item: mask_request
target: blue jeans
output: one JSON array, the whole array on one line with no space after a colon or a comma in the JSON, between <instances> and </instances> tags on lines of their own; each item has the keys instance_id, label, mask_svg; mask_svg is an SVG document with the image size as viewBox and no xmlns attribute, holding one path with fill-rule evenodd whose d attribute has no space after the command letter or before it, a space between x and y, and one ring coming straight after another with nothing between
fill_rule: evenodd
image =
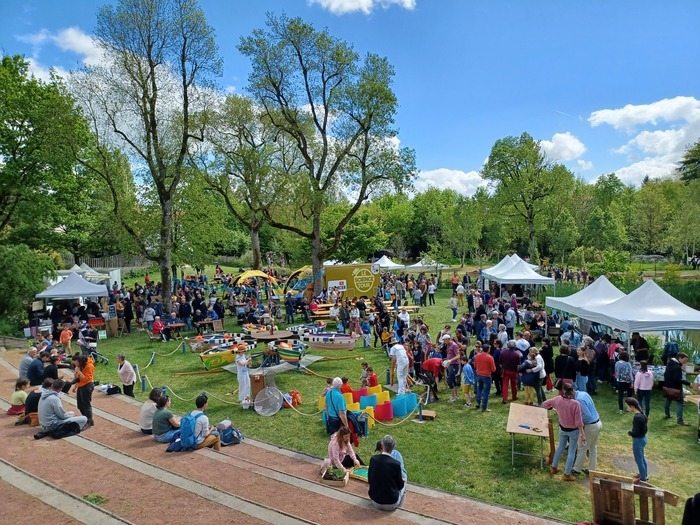
<instances>
[{"instance_id":1,"label":"blue jeans","mask_svg":"<svg viewBox=\"0 0 700 525\"><path fill-rule=\"evenodd\" d=\"M477 404L481 407L482 411L486 411L488 407L488 401L490 393L492 382L491 376L485 376L477 375L476 378L477 391L476 392L476 400Z\"/></svg>"},{"instance_id":2,"label":"blue jeans","mask_svg":"<svg viewBox=\"0 0 700 525\"><path fill-rule=\"evenodd\" d=\"M579 430L577 429L570 431L565 431L560 428L560 434L559 443L554 455L551 467L557 467L568 442L569 446L565 467L564 474L571 474L575 460Z\"/></svg>"},{"instance_id":3,"label":"blue jeans","mask_svg":"<svg viewBox=\"0 0 700 525\"><path fill-rule=\"evenodd\" d=\"M644 407L644 414L648 417L650 409L650 404L651 390L638 390L637 398L640 405Z\"/></svg>"},{"instance_id":4,"label":"blue jeans","mask_svg":"<svg viewBox=\"0 0 700 525\"><path fill-rule=\"evenodd\" d=\"M681 388L681 400L676 402L676 410L677 422L683 422L684 398L684 394ZM670 407L672 400L667 398L665 401L665 416L670 418Z\"/></svg>"},{"instance_id":5,"label":"blue jeans","mask_svg":"<svg viewBox=\"0 0 700 525\"><path fill-rule=\"evenodd\" d=\"M153 435L154 440L160 443L170 443L176 440L179 436L180 430L178 429L172 429L164 434L160 435Z\"/></svg>"},{"instance_id":6,"label":"blue jeans","mask_svg":"<svg viewBox=\"0 0 700 525\"><path fill-rule=\"evenodd\" d=\"M633 452L634 458L638 468L641 481L647 481L648 477L647 465L646 460L644 454L644 449L646 445L647 441L646 436L639 438L633 438Z\"/></svg>"},{"instance_id":7,"label":"blue jeans","mask_svg":"<svg viewBox=\"0 0 700 525\"><path fill-rule=\"evenodd\" d=\"M453 321L455 319L456 319L458 311L458 309L456 308L451 308L452 312Z\"/></svg>"},{"instance_id":8,"label":"blue jeans","mask_svg":"<svg viewBox=\"0 0 700 525\"><path fill-rule=\"evenodd\" d=\"M588 376L583 376L579 373L581 372L576 372L575 389L579 391L586 392L587 392L586 385L587 387Z\"/></svg>"}]
</instances>

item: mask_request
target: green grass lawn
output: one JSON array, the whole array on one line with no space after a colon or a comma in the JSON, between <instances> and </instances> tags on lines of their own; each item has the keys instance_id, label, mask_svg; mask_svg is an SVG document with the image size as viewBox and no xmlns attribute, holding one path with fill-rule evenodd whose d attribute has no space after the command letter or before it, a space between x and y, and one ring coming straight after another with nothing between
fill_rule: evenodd
<instances>
[{"instance_id":1,"label":"green grass lawn","mask_svg":"<svg viewBox=\"0 0 700 525\"><path fill-rule=\"evenodd\" d=\"M551 478L546 469L540 470L537 458L517 458L516 466L512 468L510 457L510 436L505 432L508 410L495 396L491 397L491 414L464 408L461 403L447 404L443 395L440 402L429 407L437 411L436 421L419 424L408 421L397 426L370 428L369 437L362 440L359 453L366 462L373 452L376 441L387 432L393 434L404 457L410 481L416 483L573 522L591 520L590 496L587 484L562 482L561 475ZM319 415L303 416L287 408L270 417L263 417L229 403L238 399L224 395L237 387L235 375L227 372L211 374L174 377L173 373L204 370L198 354L177 352L165 357L178 347L178 342L150 343L142 331L130 335L100 342L100 352L111 358L110 365L96 365L96 379L102 382L118 382L114 355L123 352L132 363L138 363L143 371L152 353L157 352L155 363L145 371L154 386L167 385L172 392L187 401L173 398L173 411L183 413L194 408L194 399L202 390L210 393L209 415L213 423L228 417L247 436L321 457L325 456L328 440ZM700 447L697 443L695 425L697 418L694 405L686 405L686 418L693 426L682 428L663 418L663 401L659 391L653 394L646 459L657 468L649 475L652 483L686 498L698 491L697 466L700 460ZM599 396L594 398L604 426L599 445L599 470L626 474L612 466L615 457L632 457L631 439L626 434L631 427L631 415L619 415L616 396L609 385L599 385ZM384 383L388 360L382 350L362 348L361 341L353 352L312 352L333 357L355 355L356 359L319 362L309 367L317 374L324 376L349 376L354 387L358 386L361 357L369 362ZM308 414L316 412L316 402L325 385L325 379L296 371L276 375L276 383L282 391L299 390L305 402L298 409ZM422 310L420 314L428 323L433 338L441 326L450 321L451 313L447 305L448 291L439 290L436 305ZM668 509L670 523L680 522L682 506ZM227 318L225 324L228 331L239 331L234 319ZM138 392L137 397L142 400L148 395ZM532 452L540 446L530 442Z\"/></svg>"}]
</instances>

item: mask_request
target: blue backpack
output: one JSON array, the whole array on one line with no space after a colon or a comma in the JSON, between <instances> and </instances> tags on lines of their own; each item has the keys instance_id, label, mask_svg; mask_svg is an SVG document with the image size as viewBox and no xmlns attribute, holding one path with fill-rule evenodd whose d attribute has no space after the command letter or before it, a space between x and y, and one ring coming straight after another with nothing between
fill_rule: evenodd
<instances>
[{"instance_id":1,"label":"blue backpack","mask_svg":"<svg viewBox=\"0 0 700 525\"><path fill-rule=\"evenodd\" d=\"M191 412L186 416L181 418L180 425L180 443L183 450L194 450L198 443L197 436L195 436L195 423L198 418L204 414L201 412L194 417Z\"/></svg>"}]
</instances>

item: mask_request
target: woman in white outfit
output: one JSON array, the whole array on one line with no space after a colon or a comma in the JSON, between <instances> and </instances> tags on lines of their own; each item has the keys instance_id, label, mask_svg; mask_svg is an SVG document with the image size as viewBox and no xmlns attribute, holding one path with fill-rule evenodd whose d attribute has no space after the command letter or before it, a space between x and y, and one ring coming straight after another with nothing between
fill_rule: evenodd
<instances>
[{"instance_id":1,"label":"woman in white outfit","mask_svg":"<svg viewBox=\"0 0 700 525\"><path fill-rule=\"evenodd\" d=\"M253 360L245 355L247 345L238 345L237 350L237 355L235 359L235 363L237 367L238 393L238 397L244 409L248 409L251 403L251 387L248 367Z\"/></svg>"}]
</instances>

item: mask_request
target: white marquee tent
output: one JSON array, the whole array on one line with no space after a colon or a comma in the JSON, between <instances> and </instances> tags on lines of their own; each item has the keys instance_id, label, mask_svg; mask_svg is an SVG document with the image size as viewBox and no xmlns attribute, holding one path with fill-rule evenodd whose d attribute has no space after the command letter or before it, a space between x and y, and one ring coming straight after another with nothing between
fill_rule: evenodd
<instances>
[{"instance_id":1,"label":"white marquee tent","mask_svg":"<svg viewBox=\"0 0 700 525\"><path fill-rule=\"evenodd\" d=\"M492 267L483 270L482 273L485 277L490 278L495 278L492 276L498 275L504 271L509 269L513 267L516 262L509 256L505 256L499 263Z\"/></svg>"},{"instance_id":2,"label":"white marquee tent","mask_svg":"<svg viewBox=\"0 0 700 525\"><path fill-rule=\"evenodd\" d=\"M104 285L99 285L91 283L76 273L71 273L65 279L36 295L36 299L71 299L83 297L103 297L108 295L108 291Z\"/></svg>"},{"instance_id":3,"label":"white marquee tent","mask_svg":"<svg viewBox=\"0 0 700 525\"><path fill-rule=\"evenodd\" d=\"M603 275L599 277L590 285L578 292L566 297L546 297L546 306L555 309L582 317L582 312L585 312L585 308L593 308L612 303L626 296Z\"/></svg>"},{"instance_id":4,"label":"white marquee tent","mask_svg":"<svg viewBox=\"0 0 700 525\"><path fill-rule=\"evenodd\" d=\"M426 268L424 269L437 268L442 269L449 268L449 265L438 263L429 259L424 258L412 265L407 266L407 268L414 269L421 269Z\"/></svg>"},{"instance_id":5,"label":"white marquee tent","mask_svg":"<svg viewBox=\"0 0 700 525\"><path fill-rule=\"evenodd\" d=\"M521 259L518 255L514 253L509 257L516 263L522 260L528 267L534 270L538 270L539 266L535 264L530 263Z\"/></svg>"},{"instance_id":6,"label":"white marquee tent","mask_svg":"<svg viewBox=\"0 0 700 525\"><path fill-rule=\"evenodd\" d=\"M550 277L543 276L535 272L529 267L525 261L521 260L511 267L499 272L486 276L501 284L530 284L555 285L555 279Z\"/></svg>"},{"instance_id":7,"label":"white marquee tent","mask_svg":"<svg viewBox=\"0 0 700 525\"><path fill-rule=\"evenodd\" d=\"M584 308L580 316L586 319L629 333L633 332L700 329L700 311L691 308L670 295L658 286L655 282L650 280L646 282L634 291L612 303Z\"/></svg>"},{"instance_id":8,"label":"white marquee tent","mask_svg":"<svg viewBox=\"0 0 700 525\"><path fill-rule=\"evenodd\" d=\"M390 269L388 270L395 269L404 268L404 265L394 263L391 259L385 255L375 262L379 264L380 268L385 269Z\"/></svg>"}]
</instances>

